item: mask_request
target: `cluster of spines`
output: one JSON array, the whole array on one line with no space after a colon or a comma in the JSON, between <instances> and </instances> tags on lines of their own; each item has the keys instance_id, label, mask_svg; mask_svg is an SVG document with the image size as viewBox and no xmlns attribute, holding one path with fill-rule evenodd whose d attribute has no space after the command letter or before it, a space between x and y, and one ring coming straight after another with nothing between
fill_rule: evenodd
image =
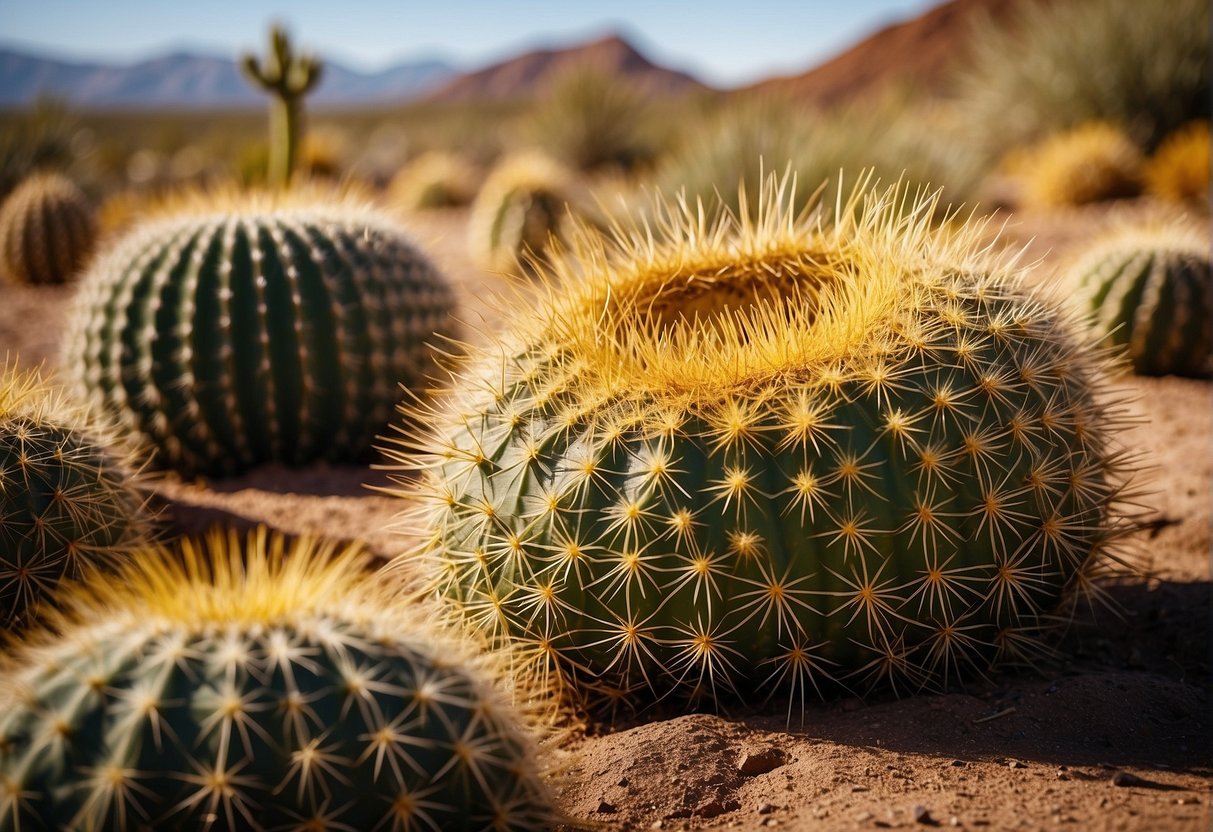
<instances>
[{"instance_id":1,"label":"cluster of spines","mask_svg":"<svg viewBox=\"0 0 1213 832\"><path fill-rule=\"evenodd\" d=\"M1173 374L1200 377L1213 375L1213 270L1210 263L1209 239L1205 230L1178 219L1169 222L1155 221L1153 225L1115 229L1083 251L1070 267L1070 280L1083 293L1096 327L1112 343L1124 348L1135 371L1146 375Z\"/></svg>"},{"instance_id":2,"label":"cluster of spines","mask_svg":"<svg viewBox=\"0 0 1213 832\"><path fill-rule=\"evenodd\" d=\"M55 607L55 596L62 583L113 568L144 540L148 532L148 518L130 454L120 450L107 431L90 415L71 405L35 371L19 371L13 363L0 363L0 630L14 632L26 628L43 609Z\"/></svg>"},{"instance_id":3,"label":"cluster of spines","mask_svg":"<svg viewBox=\"0 0 1213 832\"><path fill-rule=\"evenodd\" d=\"M405 488L433 533L417 552L431 567L438 586L481 631L526 645L578 694L632 700L670 694L694 698L788 694L799 699L831 684L938 685L997 659L1031 659L1042 631L1066 599L1086 591L1125 528L1119 512L1128 464L1111 437L1123 415L1102 390L1102 354L1083 341L1074 322L1011 285L1004 271L973 272L969 260L941 258L943 267L928 271L941 237L924 232L924 202L908 225L889 224L887 201L871 203L858 231L875 249L882 227L903 238L890 285L906 286L894 315L877 327L856 331L861 345L832 359L738 375L736 354L703 372L726 380L679 391L670 376L646 389L620 384L627 335L601 330L619 293L592 310L563 309L570 334L595 315L603 348L595 354L541 324L548 337L524 338L465 374L451 399L414 418L432 429L407 441L426 454L401 462L424 470L420 483ZM723 235L672 234L696 243L672 253L690 273L706 248L760 251L783 224L793 229L807 258L770 257L745 271L796 279L793 263L807 263L837 280L855 277L805 225L769 215L739 244L728 221ZM790 309L738 307L697 329L698 346L712 345L734 320L733 336L802 332L783 317ZM615 279L648 250L642 234L611 257L574 263L583 286ZM669 352L677 326L656 315L648 319L649 339ZM918 256L928 273L905 276ZM662 288L692 283L662 275ZM784 355L795 355L799 345L784 340ZM558 282L552 295L578 291Z\"/></svg>"},{"instance_id":4,"label":"cluster of spines","mask_svg":"<svg viewBox=\"0 0 1213 832\"><path fill-rule=\"evenodd\" d=\"M33 175L14 190L0 207L0 275L15 283L36 284L52 284L69 282L85 264L96 244L97 230L94 210L87 198L77 186L61 174L43 173Z\"/></svg>"},{"instance_id":5,"label":"cluster of spines","mask_svg":"<svg viewBox=\"0 0 1213 832\"><path fill-rule=\"evenodd\" d=\"M1123 130L1114 124L1103 122L1090 122L1048 137L1027 152L1023 181L1024 201L1029 207L1045 209L1081 205L1097 202L1135 196L1141 192L1143 156L1138 148Z\"/></svg>"},{"instance_id":6,"label":"cluster of spines","mask_svg":"<svg viewBox=\"0 0 1213 832\"><path fill-rule=\"evenodd\" d=\"M149 551L119 579L76 588L68 613L6 660L0 719L0 830L201 828L232 829L537 830L551 828L559 820L537 763L532 724L506 701L500 670L431 623L423 608L392 606L375 593L358 552L268 537L261 530L243 547L236 538L212 537L204 547L185 543L179 552Z\"/></svg>"},{"instance_id":7,"label":"cluster of spines","mask_svg":"<svg viewBox=\"0 0 1213 832\"><path fill-rule=\"evenodd\" d=\"M443 276L398 228L370 213L305 207L222 212L218 206L212 213L163 218L135 230L94 265L78 298L73 338L65 353L78 387L159 448L161 461L185 473L231 473L268 460L300 464L316 459L347 460L363 455L388 421L399 396L398 385L419 383L428 371L428 342L448 328L454 298Z\"/></svg>"}]
</instances>

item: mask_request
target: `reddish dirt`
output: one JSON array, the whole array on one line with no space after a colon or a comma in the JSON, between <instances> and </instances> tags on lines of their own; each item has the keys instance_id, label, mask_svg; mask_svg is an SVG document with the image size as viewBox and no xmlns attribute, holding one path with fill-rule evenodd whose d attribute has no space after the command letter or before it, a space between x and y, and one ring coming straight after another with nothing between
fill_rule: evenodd
<instances>
[{"instance_id":1,"label":"reddish dirt","mask_svg":"<svg viewBox=\"0 0 1213 832\"><path fill-rule=\"evenodd\" d=\"M1137 394L1132 442L1151 468L1143 478L1152 524L1139 535L1141 574L1105 587L1120 615L1104 612L1071 628L1055 659L1035 670L1008 670L949 693L838 700L810 706L788 726L785 704L715 715L651 712L591 728L570 744L569 779L561 794L564 808L574 819L606 829L754 829L862 830L940 826L966 829L1209 830L1213 795L1213 743L1210 725L1210 496L1213 491L1213 385L1198 380L1123 378L1120 383ZM242 526L263 522L288 532L364 540L383 558L403 549L407 536L385 529L403 503L362 487L387 481L366 467L315 467L297 471L270 465L234 480L187 484L166 479L154 488L166 510L166 533L198 532L214 523ZM69 291L0 286L0 352L19 351L24 364L56 359ZM470 338L499 325L485 291L501 279L480 273L464 254L465 212L413 219L416 236L459 286ZM1042 259L1039 279L1046 279L1069 245L1085 238L1096 219L1084 216L1017 219L1008 232L1012 244L1035 237L1029 256Z\"/></svg>"}]
</instances>

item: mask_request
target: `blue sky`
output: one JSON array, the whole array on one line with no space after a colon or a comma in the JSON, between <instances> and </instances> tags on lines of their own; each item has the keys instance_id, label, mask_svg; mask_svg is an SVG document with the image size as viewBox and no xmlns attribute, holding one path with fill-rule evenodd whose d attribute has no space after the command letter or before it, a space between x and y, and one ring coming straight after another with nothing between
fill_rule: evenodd
<instances>
[{"instance_id":1,"label":"blue sky","mask_svg":"<svg viewBox=\"0 0 1213 832\"><path fill-rule=\"evenodd\" d=\"M606 3L577 0L283 0L208 0L198 3L159 0L1 0L0 5L0 42L62 57L129 62L182 48L229 55L261 46L269 21L285 20L300 45L358 69L373 70L416 56L443 56L471 68L535 45L560 45L616 29L624 32L655 60L694 72L706 81L728 87L774 74L800 72L881 26L919 13L940 0L616 0Z\"/></svg>"}]
</instances>

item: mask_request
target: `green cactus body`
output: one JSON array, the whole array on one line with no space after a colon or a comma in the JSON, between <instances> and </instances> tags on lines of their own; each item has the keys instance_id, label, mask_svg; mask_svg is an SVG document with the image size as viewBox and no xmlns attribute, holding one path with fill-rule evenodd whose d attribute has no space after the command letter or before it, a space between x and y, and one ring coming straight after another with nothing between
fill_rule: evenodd
<instances>
[{"instance_id":1,"label":"green cactus body","mask_svg":"<svg viewBox=\"0 0 1213 832\"><path fill-rule=\"evenodd\" d=\"M56 590L64 580L77 578L114 565L146 537L147 522L134 471L126 455L115 451L94 421L69 407L35 372L20 373L8 364L0 367L0 631L15 632L25 628L43 607L54 607Z\"/></svg>"},{"instance_id":2,"label":"green cactus body","mask_svg":"<svg viewBox=\"0 0 1213 832\"><path fill-rule=\"evenodd\" d=\"M247 205L171 215L134 230L93 265L79 296L65 360L81 390L158 448L158 461L187 474L230 474L269 460L299 465L318 459L349 462L367 453L373 438L388 423L402 384L417 383L428 370L427 340L447 329L454 298L442 275L394 224L357 207L272 204L261 209L252 201Z\"/></svg>"},{"instance_id":3,"label":"green cactus body","mask_svg":"<svg viewBox=\"0 0 1213 832\"><path fill-rule=\"evenodd\" d=\"M423 630L404 612L376 602L355 551L340 554L303 542L290 546L256 532L246 549L234 539L213 538L205 548L185 544L183 553L151 552L118 582L79 592L61 634L43 635L8 662L0 726L0 830L331 829L537 830L550 828L557 819L537 766L529 727L494 686L488 664L435 630Z\"/></svg>"},{"instance_id":4,"label":"green cactus body","mask_svg":"<svg viewBox=\"0 0 1213 832\"><path fill-rule=\"evenodd\" d=\"M481 264L488 269L504 272L528 266L529 258L545 257L553 237L560 238L572 201L572 174L547 157L534 154L521 154L505 161L490 173L473 204L469 227L470 245Z\"/></svg>"},{"instance_id":5,"label":"green cactus body","mask_svg":"<svg viewBox=\"0 0 1213 832\"><path fill-rule=\"evenodd\" d=\"M95 245L97 230L94 210L83 193L69 180L59 174L37 174L18 186L0 208L0 274L17 283L36 284L52 284L68 282L84 266Z\"/></svg>"},{"instance_id":6,"label":"green cactus body","mask_svg":"<svg viewBox=\"0 0 1213 832\"><path fill-rule=\"evenodd\" d=\"M271 29L271 48L269 58L263 63L250 54L243 57L242 67L249 78L273 96L270 107L270 156L268 168L269 182L277 186L286 186L295 170L303 129L303 99L321 80L323 65L311 56L295 56L286 31L276 26Z\"/></svg>"},{"instance_id":7,"label":"green cactus body","mask_svg":"<svg viewBox=\"0 0 1213 832\"><path fill-rule=\"evenodd\" d=\"M1073 266L1073 275L1087 299L1097 327L1113 343L1126 349L1134 370L1139 374L1208 377L1213 371L1213 279L1207 234L1181 225L1159 226L1153 229L1121 230L1094 244Z\"/></svg>"},{"instance_id":8,"label":"green cactus body","mask_svg":"<svg viewBox=\"0 0 1213 832\"><path fill-rule=\"evenodd\" d=\"M438 588L477 628L528 645L580 693L635 700L671 695L693 699L809 694L840 684L937 685L1000 658L1029 657L1051 612L1085 586L1120 530L1117 500L1126 473L1112 434L1118 419L1103 387L1099 357L1067 317L1024 292L1007 268L976 254L976 232L950 238L926 225L936 204L926 199L898 220L900 194L856 194L829 231L797 219L782 190L771 189L755 223L725 219L712 225L692 208L668 209L661 230L638 229L611 242L584 234L549 278L549 293L535 312L507 315L517 330L468 369L445 404L425 417L430 429L406 443L423 455L396 457L424 474L403 489L433 534L415 554L432 568Z\"/></svg>"}]
</instances>

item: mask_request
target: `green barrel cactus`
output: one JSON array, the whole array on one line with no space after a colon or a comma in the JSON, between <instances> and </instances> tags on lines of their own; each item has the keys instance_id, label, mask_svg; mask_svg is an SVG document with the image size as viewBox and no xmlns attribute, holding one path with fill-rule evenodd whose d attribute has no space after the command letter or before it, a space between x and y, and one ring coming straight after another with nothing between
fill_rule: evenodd
<instances>
[{"instance_id":1,"label":"green barrel cactus","mask_svg":"<svg viewBox=\"0 0 1213 832\"><path fill-rule=\"evenodd\" d=\"M346 461L361 458L387 423L400 395L398 384L417 384L429 370L428 340L449 329L454 295L443 277L397 225L352 201L297 192L203 199L136 228L93 263L78 298L64 360L82 393L109 410L158 450L157 460L185 474L231 474L263 462L276 461L296 465L319 459Z\"/></svg>"},{"instance_id":2,"label":"green barrel cactus","mask_svg":"<svg viewBox=\"0 0 1213 832\"><path fill-rule=\"evenodd\" d=\"M1097 328L1113 343L1126 349L1134 370L1139 374L1208 377L1213 371L1213 272L1210 265L1210 243L1207 230L1178 222L1158 223L1148 227L1116 229L1081 253L1071 266L1071 278L1088 304Z\"/></svg>"},{"instance_id":3,"label":"green barrel cactus","mask_svg":"<svg viewBox=\"0 0 1213 832\"><path fill-rule=\"evenodd\" d=\"M541 259L547 255L552 239L561 237L575 199L575 184L573 174L551 159L538 153L520 153L505 160L490 172L473 203L469 223L469 248L483 268L499 272L508 272L521 267L529 269L532 259Z\"/></svg>"},{"instance_id":4,"label":"green barrel cactus","mask_svg":"<svg viewBox=\"0 0 1213 832\"><path fill-rule=\"evenodd\" d=\"M179 552L147 551L119 577L76 587L66 613L4 661L5 684L0 692L0 830L325 829L541 830L551 828L558 818L536 759L535 722L509 704L495 665L430 625L424 610L386 602L356 548L340 551L304 540L290 545L262 530L251 533L246 546L234 536L213 535L205 544L184 543Z\"/></svg>"},{"instance_id":5,"label":"green barrel cactus","mask_svg":"<svg viewBox=\"0 0 1213 832\"><path fill-rule=\"evenodd\" d=\"M131 453L120 451L105 429L85 412L71 404L35 370L19 371L13 363L0 363L0 631L16 632L25 628L43 609L55 606L56 591L65 580L80 578L115 566L147 538L149 522Z\"/></svg>"},{"instance_id":6,"label":"green barrel cactus","mask_svg":"<svg viewBox=\"0 0 1213 832\"><path fill-rule=\"evenodd\" d=\"M860 187L831 223L795 212L788 180L767 183L754 221L747 210L711 221L694 204L656 205L655 228L622 229L611 238L585 231L546 276L538 305L505 312L514 329L462 369L450 394L416 418L394 457L421 475L400 481L414 517L433 532L401 561L429 567L437 591L488 636L525 644L575 697L631 703L661 697L704 702L775 695L799 699L838 685L938 686L999 659L1029 659L1057 608L1083 593L1127 526L1121 498L1129 473L1115 433L1123 420L1102 374L1105 358L1070 316L1022 288L1014 268L983 250L979 230L931 227L937 199Z\"/></svg>"},{"instance_id":7,"label":"green barrel cactus","mask_svg":"<svg viewBox=\"0 0 1213 832\"><path fill-rule=\"evenodd\" d=\"M0 274L15 283L36 284L67 283L86 264L97 240L97 224L93 207L78 187L64 176L54 173L32 175L15 189L0 207Z\"/></svg>"},{"instance_id":8,"label":"green barrel cactus","mask_svg":"<svg viewBox=\"0 0 1213 832\"><path fill-rule=\"evenodd\" d=\"M270 143L268 167L268 182L279 187L286 186L294 173L303 130L303 99L319 82L323 73L323 65L316 59L307 55L295 55L286 31L278 26L273 26L270 33L270 54L263 63L254 55L243 55L241 66L247 77L271 95L270 114Z\"/></svg>"}]
</instances>

